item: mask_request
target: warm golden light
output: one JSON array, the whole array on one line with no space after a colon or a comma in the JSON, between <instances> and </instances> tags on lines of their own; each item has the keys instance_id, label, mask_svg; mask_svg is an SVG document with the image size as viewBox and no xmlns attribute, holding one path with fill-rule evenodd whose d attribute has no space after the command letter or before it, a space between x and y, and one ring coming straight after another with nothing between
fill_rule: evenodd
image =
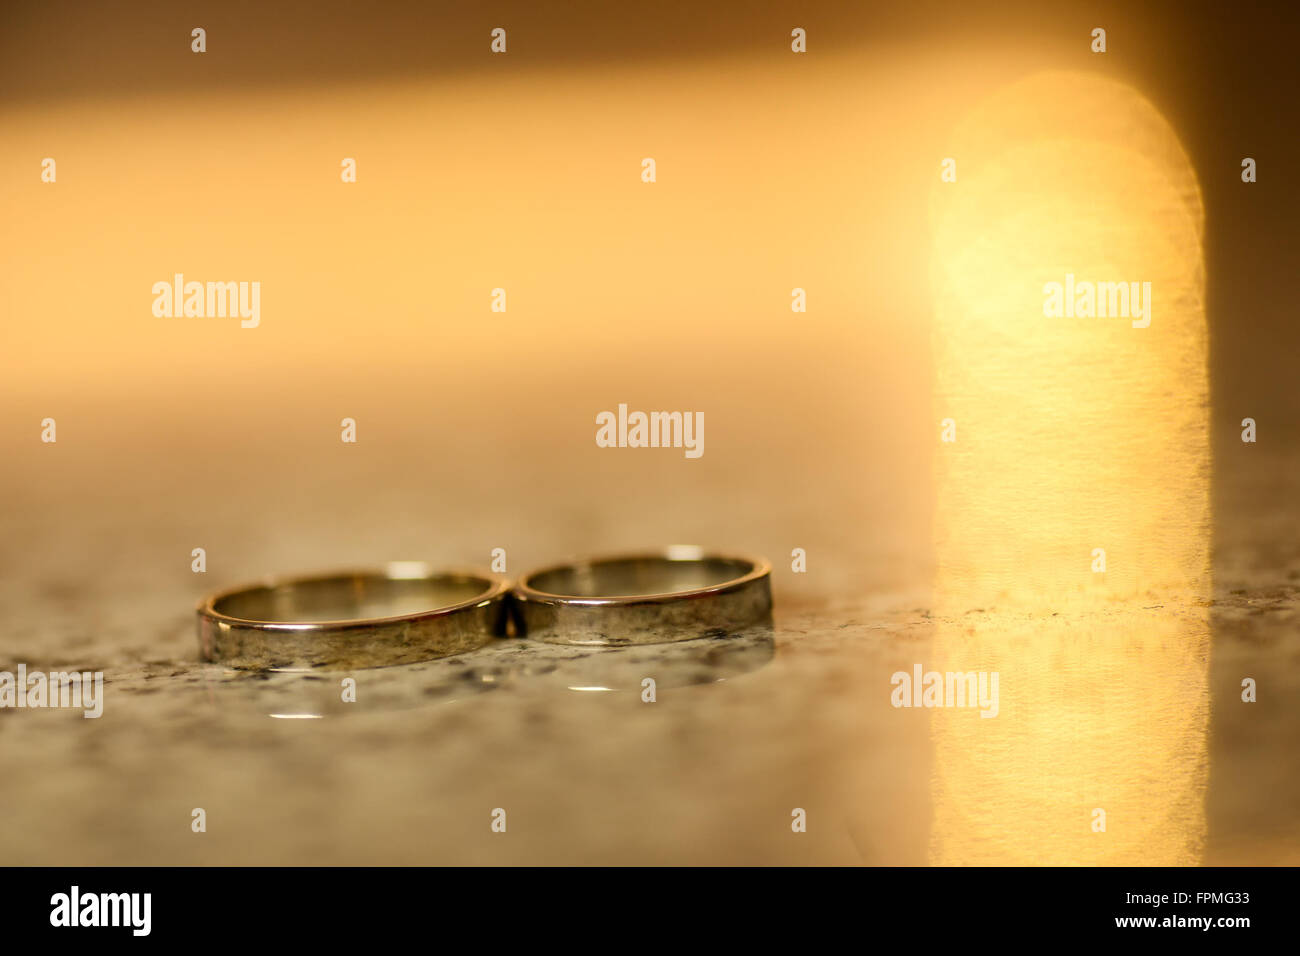
<instances>
[{"instance_id":1,"label":"warm golden light","mask_svg":"<svg viewBox=\"0 0 1300 956\"><path fill-rule=\"evenodd\" d=\"M1203 213L1194 173L1174 134L1150 103L1119 83L1082 76L1051 73L1024 81L994 97L967 119L952 141L958 180L937 186L933 204L937 420L951 419L949 440L939 444L935 529L938 561L934 670L1000 673L1000 714L984 720L976 710L935 709L932 858L935 863L1195 863L1204 834L1209 582L1209 475L1207 341L1201 244Z\"/></svg>"}]
</instances>

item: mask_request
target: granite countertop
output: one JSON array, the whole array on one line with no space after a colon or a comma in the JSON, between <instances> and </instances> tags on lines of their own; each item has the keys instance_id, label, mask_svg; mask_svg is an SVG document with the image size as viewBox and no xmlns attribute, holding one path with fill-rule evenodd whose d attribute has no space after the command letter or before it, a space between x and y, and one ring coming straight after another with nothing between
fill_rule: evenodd
<instances>
[{"instance_id":1,"label":"granite countertop","mask_svg":"<svg viewBox=\"0 0 1300 956\"><path fill-rule=\"evenodd\" d=\"M357 671L358 702L342 703L337 675L237 672L198 661L191 608L204 583L155 567L158 534L129 534L128 514L87 504L51 524L38 510L9 510L0 555L7 640L0 667L104 669L107 683L104 717L94 721L64 710L0 710L0 758L9 770L0 792L0 861L9 864L807 863L1066 862L1154 862L1286 864L1300 863L1300 780L1294 760L1300 728L1300 645L1295 641L1300 570L1294 498L1279 489L1296 462L1290 457L1264 472L1218 476L1214 597L1194 605L1110 608L1060 615L1025 615L992 607L937 613L922 576L915 587L861 594L831 573L822 592L777 569L775 623L714 639L601 650L501 639L471 654L410 666ZM1002 689L1003 764L962 767L962 738L980 723L976 714L926 714L890 706L890 674L940 655L943 635L1024 633L1054 643L1048 673L1098 635L1157 635L1140 647L1132 713L1094 741L1066 719L1017 739L1017 687L1007 678ZM1113 809L1110 842L1060 835L1094 801L1060 760L1086 767L1094 756L1118 766L1108 800L1116 808L1133 799L1164 813L1147 832L1129 834ZM75 518L85 538L110 542L120 559L100 565L98 548L70 548L65 528ZM1241 675L1259 678L1259 703L1239 702ZM1100 689L1080 708L1125 706ZM1051 789L1007 789L1008 780L1051 781ZM640 680L655 677L657 701L642 702ZM1152 774L1150 740L1171 764ZM791 832L794 808L806 810L807 832ZM504 835L489 828L497 807L508 814ZM206 833L191 831L191 812L206 811ZM262 566L282 560L268 540ZM1125 679L1103 668L1099 688Z\"/></svg>"}]
</instances>

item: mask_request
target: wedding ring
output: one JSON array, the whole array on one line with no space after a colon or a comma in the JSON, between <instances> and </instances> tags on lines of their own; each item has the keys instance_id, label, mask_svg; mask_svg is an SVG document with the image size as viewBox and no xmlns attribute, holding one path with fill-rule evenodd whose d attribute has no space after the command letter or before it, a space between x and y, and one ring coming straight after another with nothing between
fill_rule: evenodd
<instances>
[{"instance_id":1,"label":"wedding ring","mask_svg":"<svg viewBox=\"0 0 1300 956\"><path fill-rule=\"evenodd\" d=\"M433 571L420 562L394 562L380 570L343 572L326 575L278 579L216 593L197 606L198 634L201 659L260 669L362 668L414 663L473 650L505 631L507 581L489 572L473 570Z\"/></svg>"},{"instance_id":2,"label":"wedding ring","mask_svg":"<svg viewBox=\"0 0 1300 956\"><path fill-rule=\"evenodd\" d=\"M708 553L697 547L675 546L661 552L590 559L547 568L524 575L513 589L516 625L520 635L553 643L598 646L658 643L707 637L722 637L771 617L770 566L764 559Z\"/></svg>"}]
</instances>

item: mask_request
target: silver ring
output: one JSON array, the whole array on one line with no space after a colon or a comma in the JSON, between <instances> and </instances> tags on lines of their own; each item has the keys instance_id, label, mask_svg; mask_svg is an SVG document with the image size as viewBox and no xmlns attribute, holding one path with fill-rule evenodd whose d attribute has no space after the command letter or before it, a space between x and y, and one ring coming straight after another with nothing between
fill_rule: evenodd
<instances>
[{"instance_id":1,"label":"silver ring","mask_svg":"<svg viewBox=\"0 0 1300 956\"><path fill-rule=\"evenodd\" d=\"M588 559L532 572L521 577L513 590L516 626L520 635L552 643L599 646L658 643L724 635L771 618L770 565L761 558L709 553L698 547L677 546L658 552Z\"/></svg>"},{"instance_id":2,"label":"silver ring","mask_svg":"<svg viewBox=\"0 0 1300 956\"><path fill-rule=\"evenodd\" d=\"M394 562L379 570L350 571L321 575L274 579L213 594L197 607L197 627L201 659L246 667L271 669L362 668L414 663L468 651L481 646L505 630L507 581L489 572L474 570L433 571L420 562Z\"/></svg>"}]
</instances>

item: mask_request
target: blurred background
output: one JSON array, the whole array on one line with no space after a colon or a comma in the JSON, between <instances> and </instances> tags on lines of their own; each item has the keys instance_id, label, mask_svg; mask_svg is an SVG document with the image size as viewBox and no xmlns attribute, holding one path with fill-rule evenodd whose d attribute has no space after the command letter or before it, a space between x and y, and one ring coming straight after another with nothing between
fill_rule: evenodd
<instances>
[{"instance_id":1,"label":"blurred background","mask_svg":"<svg viewBox=\"0 0 1300 956\"><path fill-rule=\"evenodd\" d=\"M1065 862L1296 863L1300 662L1295 648L1297 419L1293 154L1296 146L1292 27L1266 8L1119 4L656 4L56 3L8 3L0 15L0 241L2 520L0 666L101 666L124 693L99 722L0 712L0 753L34 771L0 790L0 810L30 826L0 838L0 862ZM567 556L682 541L767 555L774 562L777 623L773 661L723 692L677 698L647 718L521 684L434 715L294 723L228 717L195 659L191 607L206 592L267 574L408 559L485 564L500 546L511 574ZM1093 344L1086 370L1058 333L1007 343L980 322L998 281L1010 275L1033 292L1092 250L1125 278L1173 277L1178 307L1159 299L1148 352L1132 354L1134 329ZM1004 693L1037 715L1005 739L888 706L888 674L916 662L974 667L976 658L1002 669ZM704 412L705 454L597 448L594 416L619 405ZM261 282L260 327L225 318L155 318L151 288L181 271L188 280ZM505 847L465 835L412 845L410 829L501 805L506 791L536 826ZM1043 841L1104 800L1165 814L1105 844ZM1076 551L1098 538L1127 543L1101 595ZM208 800L241 825L193 838L188 810ZM1006 173L1077 156L1091 161L1046 185ZM1065 606L1102 647L1078 648L1045 621ZM835 822L790 843L789 807L808 805ZM1042 774L1048 764L1107 777L1104 797ZM945 209L938 164L954 155L965 204ZM1083 674L1078 712L1054 712L1058 680ZM1274 681L1251 711L1237 700L1245 674ZM1103 198L1122 228L1079 230ZM959 456L946 458L938 422L956 414ZM1106 711L1095 740L1076 742L1089 708ZM998 534L1021 506L1037 536ZM991 782L983 747L1020 769ZM991 157L1015 136L1049 152ZM971 632L964 615L996 606L1004 614ZM1010 419L1051 426L1025 446ZM963 810L955 794L995 808L996 820ZM1240 442L1242 418L1257 419L1259 443ZM239 685L239 707L258 711L257 689ZM507 29L507 54L490 53L492 28ZM1245 156L1259 161L1258 183L1240 181ZM791 53L792 28L807 30L807 54ZM339 441L341 419L356 419L357 443ZM1090 52L1093 28L1107 29L1107 53ZM57 444L39 441L45 417L57 420ZM807 550L808 573L791 571L792 548ZM339 181L343 158L356 158L357 182ZM42 158L57 160L57 182L41 182ZM1044 244L1051 224L1079 246ZM190 571L195 547L207 549L207 573ZM679 806L668 831L644 822ZM191 52L192 28L206 29L206 53ZM655 158L657 182L641 182L642 158ZM792 289L806 289L807 312L791 312Z\"/></svg>"}]
</instances>

